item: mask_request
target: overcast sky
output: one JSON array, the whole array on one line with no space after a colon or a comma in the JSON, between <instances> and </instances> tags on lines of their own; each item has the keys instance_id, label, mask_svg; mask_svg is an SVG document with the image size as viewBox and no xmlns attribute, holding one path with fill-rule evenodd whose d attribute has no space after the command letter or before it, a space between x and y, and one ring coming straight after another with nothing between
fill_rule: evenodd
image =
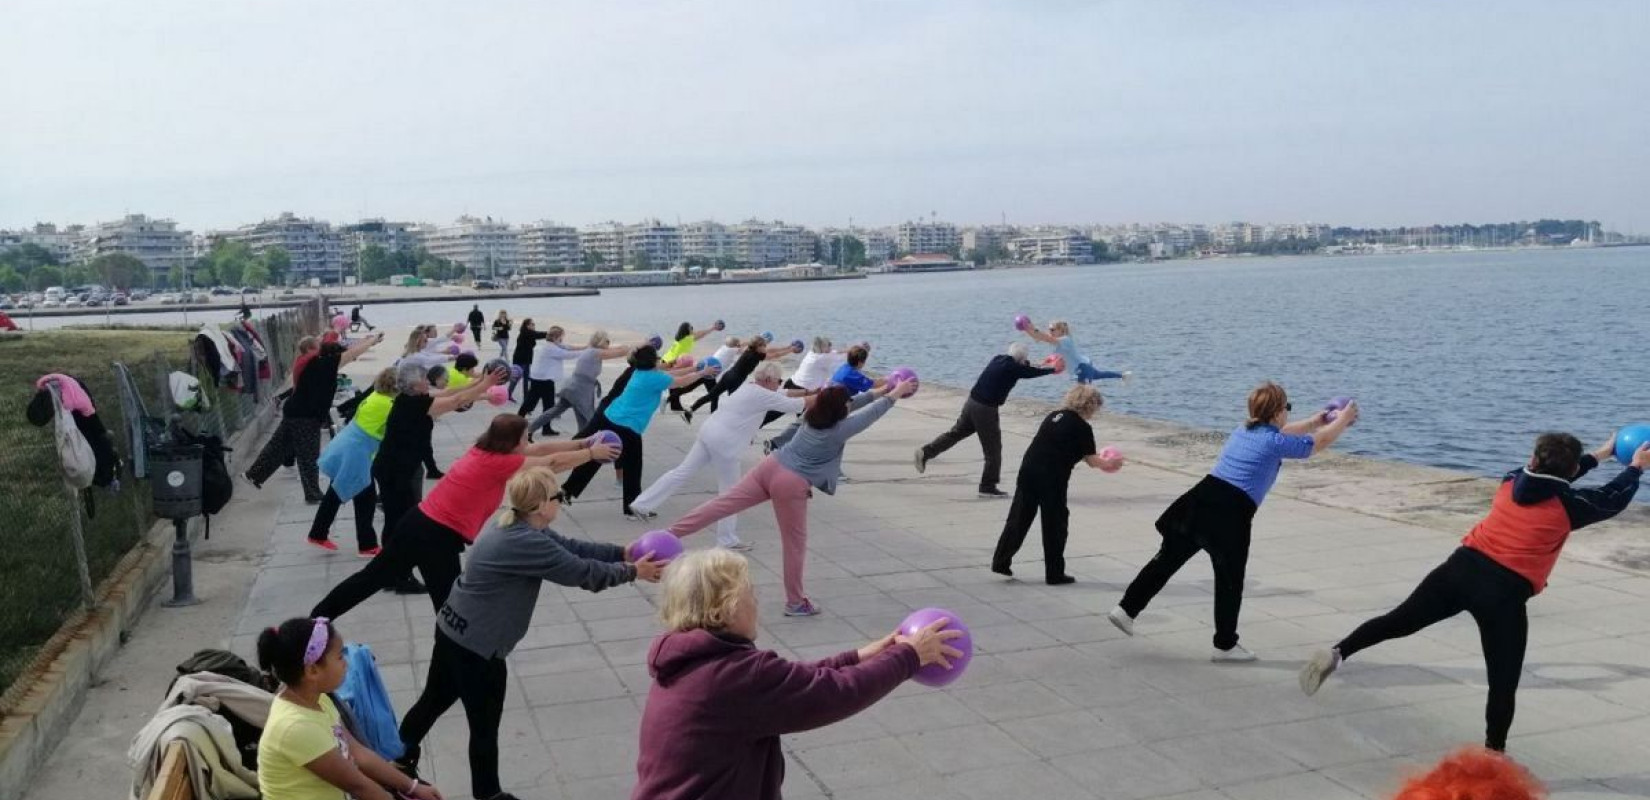
<instances>
[{"instance_id":1,"label":"overcast sky","mask_svg":"<svg viewBox=\"0 0 1650 800\"><path fill-rule=\"evenodd\" d=\"M343 222L367 216L438 221L469 212L514 222L776 218L815 225L886 224L933 214L955 222L1308 221L1376 225L1578 216L1650 233L1650 2L1098 2L1017 0L672 2L504 0L6 0L0 12L0 227L113 218L130 211L175 218L195 231L231 226L289 211Z\"/></svg>"}]
</instances>

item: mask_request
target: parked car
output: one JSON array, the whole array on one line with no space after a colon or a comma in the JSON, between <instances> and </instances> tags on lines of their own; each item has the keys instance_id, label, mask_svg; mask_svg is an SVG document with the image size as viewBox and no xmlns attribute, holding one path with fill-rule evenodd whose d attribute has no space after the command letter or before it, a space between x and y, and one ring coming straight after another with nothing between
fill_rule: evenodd
<instances>
[{"instance_id":1,"label":"parked car","mask_svg":"<svg viewBox=\"0 0 1650 800\"><path fill-rule=\"evenodd\" d=\"M217 296L224 296L233 295L237 293L234 288L223 286L220 286L211 288L211 294Z\"/></svg>"},{"instance_id":2,"label":"parked car","mask_svg":"<svg viewBox=\"0 0 1650 800\"><path fill-rule=\"evenodd\" d=\"M480 290L495 290L499 288L498 284L495 281L482 279L472 281L472 288Z\"/></svg>"},{"instance_id":3,"label":"parked car","mask_svg":"<svg viewBox=\"0 0 1650 800\"><path fill-rule=\"evenodd\" d=\"M127 306L129 303L128 295L121 293L116 293L112 299L112 304L115 306Z\"/></svg>"},{"instance_id":4,"label":"parked car","mask_svg":"<svg viewBox=\"0 0 1650 800\"><path fill-rule=\"evenodd\" d=\"M81 302L86 307L100 307L106 304L106 301L102 298L98 296L92 296Z\"/></svg>"},{"instance_id":5,"label":"parked car","mask_svg":"<svg viewBox=\"0 0 1650 800\"><path fill-rule=\"evenodd\" d=\"M72 296L63 302L62 306L66 308L73 308L82 307L86 304L79 296Z\"/></svg>"},{"instance_id":6,"label":"parked car","mask_svg":"<svg viewBox=\"0 0 1650 800\"><path fill-rule=\"evenodd\" d=\"M155 298L157 303L163 305L173 305L177 303L176 295L169 293L159 295Z\"/></svg>"},{"instance_id":7,"label":"parked car","mask_svg":"<svg viewBox=\"0 0 1650 800\"><path fill-rule=\"evenodd\" d=\"M16 302L7 296L6 298L0 298L0 310L9 310L17 307Z\"/></svg>"},{"instance_id":8,"label":"parked car","mask_svg":"<svg viewBox=\"0 0 1650 800\"><path fill-rule=\"evenodd\" d=\"M141 301L146 300L152 295L148 290L140 289L136 289L131 292L129 296L132 301Z\"/></svg>"},{"instance_id":9,"label":"parked car","mask_svg":"<svg viewBox=\"0 0 1650 800\"><path fill-rule=\"evenodd\" d=\"M240 294L250 294L257 295L261 294L262 290L256 287L248 286L243 286L240 290Z\"/></svg>"}]
</instances>

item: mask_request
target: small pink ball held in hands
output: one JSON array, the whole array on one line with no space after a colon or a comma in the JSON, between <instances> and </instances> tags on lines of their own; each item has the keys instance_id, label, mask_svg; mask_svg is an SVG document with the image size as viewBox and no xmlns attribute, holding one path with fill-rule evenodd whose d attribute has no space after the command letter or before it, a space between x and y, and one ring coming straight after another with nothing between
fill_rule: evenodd
<instances>
[{"instance_id":1,"label":"small pink ball held in hands","mask_svg":"<svg viewBox=\"0 0 1650 800\"><path fill-rule=\"evenodd\" d=\"M601 443L622 451L622 441L618 435L612 431L603 429L597 432L586 440L586 446L591 447ZM601 463L610 463L605 460Z\"/></svg>"},{"instance_id":2,"label":"small pink ball held in hands","mask_svg":"<svg viewBox=\"0 0 1650 800\"><path fill-rule=\"evenodd\" d=\"M971 659L973 651L971 633L958 616L944 609L931 607L913 612L899 624L898 633L907 636L914 636L923 628L941 619L949 621L941 630L958 630L962 632L962 636L949 640L945 644L958 650L963 654L951 660L950 668L937 664L926 665L918 669L912 680L925 686L936 687L948 686L960 678Z\"/></svg>"},{"instance_id":3,"label":"small pink ball held in hands","mask_svg":"<svg viewBox=\"0 0 1650 800\"><path fill-rule=\"evenodd\" d=\"M1023 332L1029 330L1033 324L1027 315L1019 314L1013 318L1013 323L1016 330Z\"/></svg>"},{"instance_id":4,"label":"small pink ball held in hands","mask_svg":"<svg viewBox=\"0 0 1650 800\"><path fill-rule=\"evenodd\" d=\"M1098 454L1100 458L1113 462L1117 462L1110 466L1103 465L1100 468L1103 472L1114 473L1121 469L1123 456L1120 450L1114 446L1106 446L1100 450Z\"/></svg>"},{"instance_id":5,"label":"small pink ball held in hands","mask_svg":"<svg viewBox=\"0 0 1650 800\"><path fill-rule=\"evenodd\" d=\"M652 553L655 561L668 562L681 555L684 549L680 539L667 530L654 530L646 533L627 546L626 553L632 562Z\"/></svg>"},{"instance_id":6,"label":"small pink ball held in hands","mask_svg":"<svg viewBox=\"0 0 1650 800\"><path fill-rule=\"evenodd\" d=\"M487 402L494 406L504 406L508 401L508 392L506 387L502 385L493 385L486 390L486 396Z\"/></svg>"},{"instance_id":7,"label":"small pink ball held in hands","mask_svg":"<svg viewBox=\"0 0 1650 800\"><path fill-rule=\"evenodd\" d=\"M1324 406L1325 416L1325 422L1332 423L1338 418L1341 410L1345 408L1354 401L1354 398L1347 396L1337 396L1331 400Z\"/></svg>"},{"instance_id":8,"label":"small pink ball held in hands","mask_svg":"<svg viewBox=\"0 0 1650 800\"><path fill-rule=\"evenodd\" d=\"M456 332L450 337L452 342L462 344L465 340L465 334L461 332Z\"/></svg>"},{"instance_id":9,"label":"small pink ball held in hands","mask_svg":"<svg viewBox=\"0 0 1650 800\"><path fill-rule=\"evenodd\" d=\"M695 363L695 359L690 355L681 355L675 363L675 367L680 368L692 367Z\"/></svg>"},{"instance_id":10,"label":"small pink ball held in hands","mask_svg":"<svg viewBox=\"0 0 1650 800\"><path fill-rule=\"evenodd\" d=\"M1051 354L1043 360L1042 366L1052 368L1056 374L1063 374L1066 368L1066 364L1064 358L1058 354Z\"/></svg>"}]
</instances>

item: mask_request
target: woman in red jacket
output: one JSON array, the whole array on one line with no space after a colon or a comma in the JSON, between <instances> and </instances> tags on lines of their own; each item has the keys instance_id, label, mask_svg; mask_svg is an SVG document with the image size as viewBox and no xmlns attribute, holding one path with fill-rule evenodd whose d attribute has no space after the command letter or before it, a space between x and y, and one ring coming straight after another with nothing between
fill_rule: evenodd
<instances>
[{"instance_id":1,"label":"woman in red jacket","mask_svg":"<svg viewBox=\"0 0 1650 800\"><path fill-rule=\"evenodd\" d=\"M1577 437L1559 432L1540 435L1528 465L1505 476L1486 517L1475 526L1446 561L1430 573L1403 603L1387 614L1365 622L1333 648L1317 652L1303 668L1298 681L1304 693L1314 695L1326 678L1356 653L1386 641L1407 636L1465 611L1472 615L1480 633L1488 683L1486 748L1504 752L1515 709L1515 699L1526 649L1528 629L1526 604L1544 589L1568 536L1576 529L1611 518L1624 510L1635 494L1644 470L1650 467L1650 444L1636 451L1629 466L1603 487L1576 490L1571 483L1596 467L1614 450L1610 443L1587 455Z\"/></svg>"},{"instance_id":2,"label":"woman in red jacket","mask_svg":"<svg viewBox=\"0 0 1650 800\"><path fill-rule=\"evenodd\" d=\"M940 631L947 621L942 619L911 636L895 633L818 663L795 663L753 645L758 625L757 603L745 557L721 548L694 552L675 560L665 574L660 616L667 630L651 646L647 665L654 680L642 718L635 800L709 800L713 798L780 799L785 766L778 736L819 728L854 715L886 696L925 664L949 664L962 653L945 642L962 634L955 630Z\"/></svg>"}]
</instances>

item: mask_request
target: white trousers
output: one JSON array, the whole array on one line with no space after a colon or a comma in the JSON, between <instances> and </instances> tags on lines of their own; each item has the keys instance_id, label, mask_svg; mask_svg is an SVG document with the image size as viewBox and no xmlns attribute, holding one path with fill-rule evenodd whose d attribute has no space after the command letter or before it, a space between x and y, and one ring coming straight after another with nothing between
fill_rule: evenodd
<instances>
[{"instance_id":1,"label":"white trousers","mask_svg":"<svg viewBox=\"0 0 1650 800\"><path fill-rule=\"evenodd\" d=\"M701 442L697 441L680 464L662 475L630 504L633 510L653 512L676 492L696 473L707 464L716 469L719 494L724 494L739 482L742 476L738 455L720 456L714 454ZM718 546L728 547L741 542L736 532L737 515L731 515L718 521L716 525L716 537Z\"/></svg>"}]
</instances>

